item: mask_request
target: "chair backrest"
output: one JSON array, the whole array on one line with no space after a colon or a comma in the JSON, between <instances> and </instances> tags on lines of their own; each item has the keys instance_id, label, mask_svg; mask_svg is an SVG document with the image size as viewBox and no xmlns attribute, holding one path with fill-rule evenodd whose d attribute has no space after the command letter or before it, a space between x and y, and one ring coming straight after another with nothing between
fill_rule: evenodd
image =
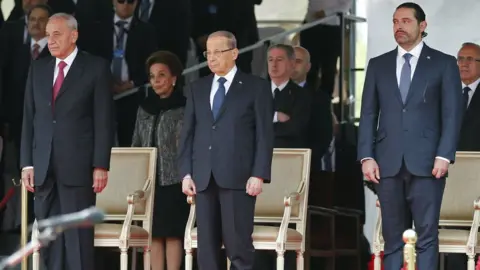
<instances>
[{"instance_id":1,"label":"chair backrest","mask_svg":"<svg viewBox=\"0 0 480 270\"><path fill-rule=\"evenodd\" d=\"M474 207L474 202L480 195L480 152L457 152L455 162L449 169L442 204L440 215L440 226L471 226L473 218Z\"/></svg>"},{"instance_id":2,"label":"chair backrest","mask_svg":"<svg viewBox=\"0 0 480 270\"><path fill-rule=\"evenodd\" d=\"M255 223L280 223L282 219L285 210L284 197L293 192L303 191L301 194L300 204L292 207L291 216L291 221L299 223L305 220L308 201L308 192L310 173L310 165L311 149L288 149L276 148L273 153L272 166L272 183L263 185L263 192L257 197L255 212Z\"/></svg>"},{"instance_id":3,"label":"chair backrest","mask_svg":"<svg viewBox=\"0 0 480 270\"><path fill-rule=\"evenodd\" d=\"M98 194L96 206L102 209L106 214L106 220L114 220L123 221L126 216L128 207L127 200L127 196L137 191L148 190L145 193L145 199L135 205L135 212L133 216L133 220L144 221L150 222L152 216L153 202L155 184L157 148L124 148L116 147L112 149L108 184L104 191Z\"/></svg>"}]
</instances>

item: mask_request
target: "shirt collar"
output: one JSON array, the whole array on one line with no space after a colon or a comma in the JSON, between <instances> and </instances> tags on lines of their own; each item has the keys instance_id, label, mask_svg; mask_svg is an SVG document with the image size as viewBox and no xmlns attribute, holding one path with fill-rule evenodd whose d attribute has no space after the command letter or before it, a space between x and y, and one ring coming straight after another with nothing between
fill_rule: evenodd
<instances>
[{"instance_id":1,"label":"shirt collar","mask_svg":"<svg viewBox=\"0 0 480 270\"><path fill-rule=\"evenodd\" d=\"M301 81L303 82L298 83L299 86L304 87L305 87L306 83L306 81Z\"/></svg>"},{"instance_id":2,"label":"shirt collar","mask_svg":"<svg viewBox=\"0 0 480 270\"><path fill-rule=\"evenodd\" d=\"M124 21L128 23L125 26L126 30L127 29L130 27L133 17L125 18L127 19L122 19L116 14L115 13L114 20L114 24L115 24L119 21Z\"/></svg>"},{"instance_id":3,"label":"shirt collar","mask_svg":"<svg viewBox=\"0 0 480 270\"><path fill-rule=\"evenodd\" d=\"M272 80L271 84L272 90L274 90L278 88L281 92L284 89L289 82L289 80L286 81L277 86Z\"/></svg>"},{"instance_id":4,"label":"shirt collar","mask_svg":"<svg viewBox=\"0 0 480 270\"><path fill-rule=\"evenodd\" d=\"M67 65L69 68L73 63L78 53L78 49L79 48L75 47L74 51L68 56L64 59L63 60L58 58L56 58L56 67L62 61L64 61Z\"/></svg>"},{"instance_id":5,"label":"shirt collar","mask_svg":"<svg viewBox=\"0 0 480 270\"><path fill-rule=\"evenodd\" d=\"M39 49L42 50L45 48L48 42L48 39L45 37L37 41L35 41L32 37L31 42L31 47L32 49L34 45L37 44L39 45Z\"/></svg>"},{"instance_id":6,"label":"shirt collar","mask_svg":"<svg viewBox=\"0 0 480 270\"><path fill-rule=\"evenodd\" d=\"M468 85L467 85L462 82L462 89L468 86L471 89L472 93L475 91L480 83L480 78L477 79L477 80L472 83Z\"/></svg>"},{"instance_id":7,"label":"shirt collar","mask_svg":"<svg viewBox=\"0 0 480 270\"><path fill-rule=\"evenodd\" d=\"M216 74L214 76L214 82L217 82L220 77L224 77L226 80L226 82L233 82L233 80L237 71L237 69L236 65L224 76L220 76Z\"/></svg>"},{"instance_id":8,"label":"shirt collar","mask_svg":"<svg viewBox=\"0 0 480 270\"><path fill-rule=\"evenodd\" d=\"M400 46L398 46L398 55L399 57L403 57L404 54L409 53L414 57L419 58L424 45L424 43L422 40L420 43L415 46L412 50L408 51L407 51Z\"/></svg>"}]
</instances>

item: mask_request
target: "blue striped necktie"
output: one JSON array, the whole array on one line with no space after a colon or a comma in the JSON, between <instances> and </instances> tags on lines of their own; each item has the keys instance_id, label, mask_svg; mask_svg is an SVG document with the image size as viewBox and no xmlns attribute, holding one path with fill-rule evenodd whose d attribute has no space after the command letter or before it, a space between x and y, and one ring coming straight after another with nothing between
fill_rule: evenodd
<instances>
[{"instance_id":1,"label":"blue striped necktie","mask_svg":"<svg viewBox=\"0 0 480 270\"><path fill-rule=\"evenodd\" d=\"M218 88L214 96L213 101L212 107L212 111L214 118L214 120L216 120L218 116L218 114L222 105L223 104L226 92L225 85L226 80L224 77L220 77L218 80L218 84L219 84Z\"/></svg>"}]
</instances>

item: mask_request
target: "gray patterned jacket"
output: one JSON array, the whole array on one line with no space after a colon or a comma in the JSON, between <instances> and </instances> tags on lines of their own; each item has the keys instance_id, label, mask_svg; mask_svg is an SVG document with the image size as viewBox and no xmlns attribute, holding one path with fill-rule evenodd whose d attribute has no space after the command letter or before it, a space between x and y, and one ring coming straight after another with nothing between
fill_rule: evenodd
<instances>
[{"instance_id":1,"label":"gray patterned jacket","mask_svg":"<svg viewBox=\"0 0 480 270\"><path fill-rule=\"evenodd\" d=\"M177 159L177 154L179 138L183 122L184 109L183 107L161 112L158 116L152 115L148 113L140 107L137 113L137 117L132 142L132 147L157 147L158 151L157 155L157 183L162 186L166 186L175 184L181 182L181 178L178 174Z\"/></svg>"}]
</instances>

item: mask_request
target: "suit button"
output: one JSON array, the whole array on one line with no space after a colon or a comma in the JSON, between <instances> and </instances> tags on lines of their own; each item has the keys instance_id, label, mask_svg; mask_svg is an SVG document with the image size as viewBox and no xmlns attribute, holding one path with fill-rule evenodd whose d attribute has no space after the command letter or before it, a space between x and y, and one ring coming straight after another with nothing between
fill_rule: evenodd
<instances>
[{"instance_id":1,"label":"suit button","mask_svg":"<svg viewBox=\"0 0 480 270\"><path fill-rule=\"evenodd\" d=\"M213 124L212 129L215 130L216 128L215 124L214 126Z\"/></svg>"},{"instance_id":2,"label":"suit button","mask_svg":"<svg viewBox=\"0 0 480 270\"><path fill-rule=\"evenodd\" d=\"M51 102L50 103L49 101L48 106L51 106Z\"/></svg>"},{"instance_id":3,"label":"suit button","mask_svg":"<svg viewBox=\"0 0 480 270\"><path fill-rule=\"evenodd\" d=\"M401 111L406 112L407 112L407 109L404 109Z\"/></svg>"},{"instance_id":4,"label":"suit button","mask_svg":"<svg viewBox=\"0 0 480 270\"><path fill-rule=\"evenodd\" d=\"M53 124L56 124L56 120L53 120Z\"/></svg>"},{"instance_id":5,"label":"suit button","mask_svg":"<svg viewBox=\"0 0 480 270\"><path fill-rule=\"evenodd\" d=\"M208 149L211 150L212 148L210 145Z\"/></svg>"}]
</instances>

